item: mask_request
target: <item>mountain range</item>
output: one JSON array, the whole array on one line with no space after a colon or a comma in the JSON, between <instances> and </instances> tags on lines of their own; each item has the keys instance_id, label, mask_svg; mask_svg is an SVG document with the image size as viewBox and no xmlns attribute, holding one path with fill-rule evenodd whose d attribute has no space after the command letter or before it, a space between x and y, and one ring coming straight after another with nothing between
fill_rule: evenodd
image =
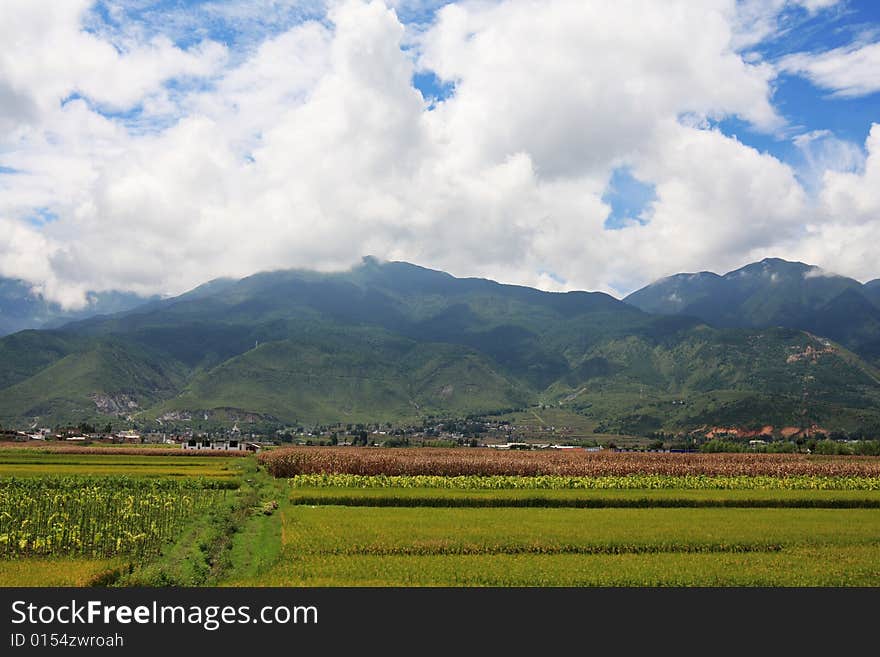
<instances>
[{"instance_id":1,"label":"mountain range","mask_svg":"<svg viewBox=\"0 0 880 657\"><path fill-rule=\"evenodd\" d=\"M119 421L145 427L211 426L245 422L267 427L314 423L413 422L425 418L497 413L538 403L566 408L593 421L596 431L641 435L719 425L747 427L819 426L827 430L880 431L880 382L877 319L879 286L833 276L801 264L769 259L723 276L707 273L674 275L620 300L599 292L553 293L480 279L458 277L406 263L365 258L357 268L337 273L290 270L260 273L240 280L218 279L177 297L151 301L115 314L91 317L50 329L19 331L0 340L0 424L50 426L60 423Z\"/></svg>"},{"instance_id":2,"label":"mountain range","mask_svg":"<svg viewBox=\"0 0 880 657\"><path fill-rule=\"evenodd\" d=\"M127 292L114 291L102 292L88 292L87 303L83 308L75 310L66 310L56 303L47 301L42 295L34 291L31 285L22 280L0 277L0 336L31 328L48 328L60 326L67 322L102 314L110 314L127 310L159 298L157 297L148 298Z\"/></svg>"},{"instance_id":3,"label":"mountain range","mask_svg":"<svg viewBox=\"0 0 880 657\"><path fill-rule=\"evenodd\" d=\"M815 266L773 258L768 258L720 276L711 272L677 274L660 280L627 296L624 301L647 312L674 315L687 315L696 317L716 327L757 328L780 326L810 331L841 343L868 359L876 362L880 357L880 279L863 284L853 279L831 273Z\"/></svg>"}]
</instances>

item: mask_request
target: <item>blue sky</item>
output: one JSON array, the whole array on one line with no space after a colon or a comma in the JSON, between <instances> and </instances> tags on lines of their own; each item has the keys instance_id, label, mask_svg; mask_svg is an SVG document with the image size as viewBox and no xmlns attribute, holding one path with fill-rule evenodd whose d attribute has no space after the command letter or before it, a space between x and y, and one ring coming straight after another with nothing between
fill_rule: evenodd
<instances>
[{"instance_id":1,"label":"blue sky","mask_svg":"<svg viewBox=\"0 0 880 657\"><path fill-rule=\"evenodd\" d=\"M782 135L767 135L749 129L748 125L735 119L723 121L720 127L725 133L734 134L745 143L789 161L797 157L790 138L792 131L807 132L818 130L829 130L839 138L862 144L867 136L872 122L878 120L878 102L875 94L849 98L835 96L831 91L819 87L801 76L781 72L774 82L773 102L790 125ZM880 35L880 3L869 0L850 0L833 9L811 15L803 8L793 8L785 12L782 22L790 26L777 37L761 43L753 50L771 62L794 52L822 52L846 46L862 40L876 40Z\"/></svg>"},{"instance_id":2,"label":"blue sky","mask_svg":"<svg viewBox=\"0 0 880 657\"><path fill-rule=\"evenodd\" d=\"M161 34L169 37L182 48L187 48L205 39L209 39L230 45L233 49L245 48L307 20L322 20L325 14L323 2L304 1L290 3L257 1L252 4L254 11L239 11L240 3L225 3L214 0L164 0L152 1L98 0L92 5L87 28L97 33L123 34L135 27L150 35Z\"/></svg>"},{"instance_id":3,"label":"blue sky","mask_svg":"<svg viewBox=\"0 0 880 657\"><path fill-rule=\"evenodd\" d=\"M9 44L0 65L0 235L0 276L25 277L62 303L77 305L87 290L119 289L162 294L182 291L211 278L282 267L346 268L368 253L470 275L553 289L598 289L621 295L675 271L730 270L767 256L801 260L863 280L879 277L872 251L880 232L880 3L863 0L667 0L634 0L635 9L611 1L267 0L8 0L11 20L0 24L0 39Z\"/></svg>"}]
</instances>

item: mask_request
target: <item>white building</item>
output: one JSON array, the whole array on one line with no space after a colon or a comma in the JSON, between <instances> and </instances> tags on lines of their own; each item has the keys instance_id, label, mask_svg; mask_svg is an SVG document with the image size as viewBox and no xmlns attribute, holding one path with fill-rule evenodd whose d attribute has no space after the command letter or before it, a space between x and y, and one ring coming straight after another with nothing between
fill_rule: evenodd
<instances>
[{"instance_id":1,"label":"white building","mask_svg":"<svg viewBox=\"0 0 880 657\"><path fill-rule=\"evenodd\" d=\"M247 447L242 441L233 439L227 440L217 440L209 438L191 438L181 444L184 450L232 451L244 451Z\"/></svg>"}]
</instances>

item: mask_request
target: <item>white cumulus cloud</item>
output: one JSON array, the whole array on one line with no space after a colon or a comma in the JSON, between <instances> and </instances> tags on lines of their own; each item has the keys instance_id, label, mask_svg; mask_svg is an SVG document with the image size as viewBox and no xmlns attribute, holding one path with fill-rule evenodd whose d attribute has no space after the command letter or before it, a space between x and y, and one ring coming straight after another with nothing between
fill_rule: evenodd
<instances>
[{"instance_id":1,"label":"white cumulus cloud","mask_svg":"<svg viewBox=\"0 0 880 657\"><path fill-rule=\"evenodd\" d=\"M125 289L143 293L178 293L214 277L284 267L345 268L366 254L547 288L601 289L621 294L676 270L733 269L755 255L809 252L824 229L831 244L851 239L834 213L847 212L849 228L874 230L876 144L863 168L822 172L818 206L805 192L789 166L709 126L733 116L768 134L785 126L773 103L774 67L740 51L744 4L726 0L653 2L649 1L513 0L446 4L431 22L408 31L393 8L380 0L332 2L322 20L305 20L267 34L235 52L205 37L186 49L157 33L132 29L111 36L82 29L89 3L13 0L3 5L11 20L0 22L0 168L0 275L22 277L67 306L84 303L85 290ZM614 171L624 167L656 192L641 216L648 221L606 231L610 207L602 199ZM430 105L411 82L416 72L431 72L454 88L448 97ZM243 26L258 20L241 2L226 7ZM423 12L444 2L393 2L403 12Z\"/></svg>"},{"instance_id":2,"label":"white cumulus cloud","mask_svg":"<svg viewBox=\"0 0 880 657\"><path fill-rule=\"evenodd\" d=\"M805 225L805 235L792 248L792 252L798 259L825 267L862 281L877 278L876 246L880 241L880 136L880 124L874 123L865 144L867 155L863 169L855 172L830 170L825 173L818 207L811 219Z\"/></svg>"}]
</instances>

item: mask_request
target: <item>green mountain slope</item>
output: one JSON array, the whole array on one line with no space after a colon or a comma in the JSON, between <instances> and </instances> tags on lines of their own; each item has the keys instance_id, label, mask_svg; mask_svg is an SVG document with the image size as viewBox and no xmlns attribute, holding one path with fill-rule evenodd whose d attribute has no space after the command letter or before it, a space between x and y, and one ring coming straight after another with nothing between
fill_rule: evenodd
<instances>
[{"instance_id":1,"label":"green mountain slope","mask_svg":"<svg viewBox=\"0 0 880 657\"><path fill-rule=\"evenodd\" d=\"M682 334L678 340L659 343L633 337L603 342L585 356L585 363L594 364L592 377L570 377L552 387L550 398L592 416L617 432L639 432L702 425L795 426L826 425L848 429L876 422L880 417L876 410L880 372L841 346L802 332L789 329L771 329L756 333L734 330L717 330L707 327Z\"/></svg>"},{"instance_id":2,"label":"green mountain slope","mask_svg":"<svg viewBox=\"0 0 880 657\"><path fill-rule=\"evenodd\" d=\"M497 361L509 375L525 379L530 386L544 387L564 373L568 366L558 352L545 348L543 335L561 324L573 325L581 338L646 322L645 314L605 294L577 292L556 294L479 279L457 279L447 274L404 263L381 264L367 257L362 265L349 272L326 274L297 270L261 273L221 287L217 291L192 298L181 297L111 319L98 318L71 325L68 329L82 335L124 335L142 344L165 351L191 367L210 368L253 347L254 343L282 340L296 334L303 324L321 322L347 326L374 326L417 341L459 344L480 351Z\"/></svg>"},{"instance_id":3,"label":"green mountain slope","mask_svg":"<svg viewBox=\"0 0 880 657\"><path fill-rule=\"evenodd\" d=\"M0 355L8 365L0 375L0 423L22 423L36 417L62 421L119 416L163 426L242 421L273 424L416 420L428 416L461 416L520 407L539 402L569 407L612 430L637 433L728 422L853 428L880 425L880 381L874 368L839 344L827 341L822 319L857 313L864 321L850 325L844 338L863 352L871 351L877 309L850 283L825 277L820 285L805 284L804 269L772 262L737 277L773 279L788 290L782 302L753 280L739 285L740 305L755 317L778 317L795 298L799 308L818 306L815 336L794 328L713 328L689 315L651 314L601 293L551 293L479 279L463 279L405 263L382 263L370 258L350 271L328 274L296 270L262 273L237 281L217 280L179 297L158 301L112 316L86 319L53 331L28 331L0 339ZM711 305L726 278L702 273L694 281L701 291L695 304ZM663 293L687 293L687 280L666 281Z\"/></svg>"},{"instance_id":4,"label":"green mountain slope","mask_svg":"<svg viewBox=\"0 0 880 657\"><path fill-rule=\"evenodd\" d=\"M118 416L128 416L154 404L164 398L176 394L184 382L186 375L185 368L161 354L147 350L140 346L112 339L80 343L78 348L51 363L32 376L0 390L0 421L11 422L24 418L48 426L65 422L75 422Z\"/></svg>"},{"instance_id":5,"label":"green mountain slope","mask_svg":"<svg viewBox=\"0 0 880 657\"><path fill-rule=\"evenodd\" d=\"M875 279L864 284L862 290L863 293L873 304L880 308L880 279Z\"/></svg>"},{"instance_id":6,"label":"green mountain slope","mask_svg":"<svg viewBox=\"0 0 880 657\"><path fill-rule=\"evenodd\" d=\"M725 292L725 280L720 276L712 272L700 272L696 273L681 273L661 279L627 296L624 301L646 312L662 314L685 314L685 310L695 304L711 305L714 299ZM717 315L724 312L721 304L712 314Z\"/></svg>"},{"instance_id":7,"label":"green mountain slope","mask_svg":"<svg viewBox=\"0 0 880 657\"><path fill-rule=\"evenodd\" d=\"M28 330L0 339L0 390L29 378L69 354L90 344L90 339L72 334L54 331L42 331Z\"/></svg>"},{"instance_id":8,"label":"green mountain slope","mask_svg":"<svg viewBox=\"0 0 880 657\"><path fill-rule=\"evenodd\" d=\"M626 302L648 312L694 316L716 327L764 328L780 326L810 331L840 342L864 357L876 362L880 357L880 309L875 300L880 296L880 289L874 282L864 285L852 279L834 275L807 264L769 258L721 276L705 272L698 274L679 274L656 282L626 297Z\"/></svg>"},{"instance_id":9,"label":"green mountain slope","mask_svg":"<svg viewBox=\"0 0 880 657\"><path fill-rule=\"evenodd\" d=\"M301 334L294 339L265 343L196 376L180 395L154 409L154 414L167 420L184 412L213 415L218 409L231 418L254 414L286 422L355 422L415 419L421 416L483 412L524 405L530 400L528 390L498 373L486 357L460 346L417 342L376 331L353 330L349 332L314 332Z\"/></svg>"}]
</instances>

